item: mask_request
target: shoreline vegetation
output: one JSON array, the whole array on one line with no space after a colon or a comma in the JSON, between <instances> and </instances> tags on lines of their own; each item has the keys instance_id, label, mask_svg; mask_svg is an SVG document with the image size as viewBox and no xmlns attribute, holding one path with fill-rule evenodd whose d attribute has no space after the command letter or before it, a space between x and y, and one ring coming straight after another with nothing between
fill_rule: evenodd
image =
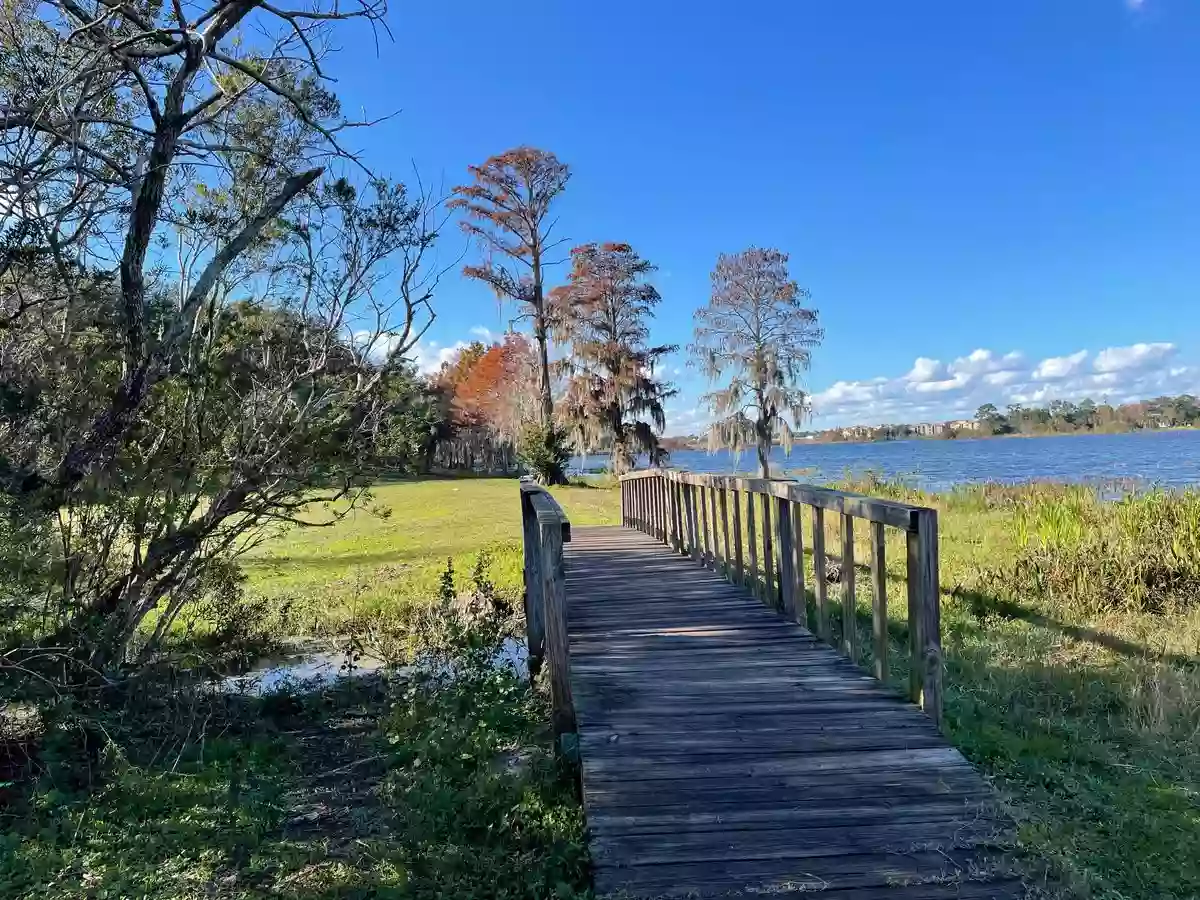
<instances>
[{"instance_id":1,"label":"shoreline vegetation","mask_svg":"<svg viewBox=\"0 0 1200 900\"><path fill-rule=\"evenodd\" d=\"M53 720L37 781L19 785L9 776L0 890L5 896L286 897L588 897L584 824L568 771L552 760L542 695L488 656L502 635L519 634L520 532L515 480L475 477L390 482L375 487L373 501L327 529L290 529L246 559L243 603L261 610L264 635L288 626L317 633L353 654L388 647L397 661L431 649L470 673L465 682L368 679L318 691L207 702L159 699L149 708L130 702L102 721ZM1117 900L1134 897L1185 900L1200 891L1200 492L1161 490L1104 503L1084 487L1052 484L963 486L937 495L867 475L840 488L934 506L940 514L947 736L996 784L1018 826L1018 846L1039 896ZM553 489L575 524L617 524L619 492L601 483ZM100 729L112 736L85 773L63 747ZM863 605L857 615L865 647L871 614ZM903 655L902 620L893 622L895 651ZM211 622L194 622L187 639L199 639Z\"/></svg>"}]
</instances>

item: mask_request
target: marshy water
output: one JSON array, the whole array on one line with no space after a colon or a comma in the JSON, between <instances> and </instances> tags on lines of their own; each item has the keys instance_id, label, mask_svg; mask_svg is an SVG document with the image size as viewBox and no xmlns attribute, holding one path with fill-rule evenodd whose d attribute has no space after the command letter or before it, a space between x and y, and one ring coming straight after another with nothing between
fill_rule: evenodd
<instances>
[{"instance_id":1,"label":"marshy water","mask_svg":"<svg viewBox=\"0 0 1200 900\"><path fill-rule=\"evenodd\" d=\"M260 695L293 690L316 690L330 686L344 679L364 677L377 674L388 668L385 660L367 653L356 652L351 654L319 642L297 639L290 643L288 651L280 655L262 659L245 673L227 676L220 681L220 689L228 692ZM507 638L495 658L496 665L512 667L519 675L527 673L527 648L524 642L516 638ZM414 666L390 669L393 674L404 675L414 670Z\"/></svg>"}]
</instances>

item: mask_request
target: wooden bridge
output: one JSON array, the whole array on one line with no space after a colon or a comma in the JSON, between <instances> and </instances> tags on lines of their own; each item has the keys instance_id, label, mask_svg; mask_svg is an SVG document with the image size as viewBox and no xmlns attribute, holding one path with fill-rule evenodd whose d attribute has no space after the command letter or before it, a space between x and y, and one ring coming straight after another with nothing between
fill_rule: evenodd
<instances>
[{"instance_id":1,"label":"wooden bridge","mask_svg":"<svg viewBox=\"0 0 1200 900\"><path fill-rule=\"evenodd\" d=\"M654 471L621 479L623 527L572 528L551 495L531 485L522 485L527 615L531 668L545 667L553 701L555 730L565 746L577 747L597 894L632 897L810 894L841 900L897 898L1011 898L1023 895L1002 851L1009 825L995 810L993 792L969 763L941 735L941 662L935 510L786 482ZM906 617L894 617L889 609L888 544L903 549ZM858 608L855 521L866 523L871 614ZM832 560L824 549L836 531L841 555ZM835 578L838 604L830 602L830 584Z\"/></svg>"}]
</instances>

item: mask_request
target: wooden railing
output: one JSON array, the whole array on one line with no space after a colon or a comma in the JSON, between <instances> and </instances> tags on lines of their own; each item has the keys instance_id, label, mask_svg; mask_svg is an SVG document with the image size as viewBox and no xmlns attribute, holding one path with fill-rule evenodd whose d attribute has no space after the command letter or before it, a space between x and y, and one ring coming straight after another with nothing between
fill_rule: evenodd
<instances>
[{"instance_id":1,"label":"wooden railing","mask_svg":"<svg viewBox=\"0 0 1200 900\"><path fill-rule=\"evenodd\" d=\"M552 702L554 734L558 737L576 732L574 707L570 684L570 666L564 579L563 545L570 541L570 523L562 508L546 490L533 482L522 480L520 487L523 532L525 593L524 606L527 633L529 670L531 678L535 678L544 663L547 670Z\"/></svg>"},{"instance_id":2,"label":"wooden railing","mask_svg":"<svg viewBox=\"0 0 1200 900\"><path fill-rule=\"evenodd\" d=\"M804 565L804 506L811 507L811 573L815 634L833 644L826 563L827 512L839 520L841 621L840 650L859 663L855 558L855 519L868 523L870 539L869 566L872 597L872 671L879 681L888 681L888 611L885 528L896 528L906 533L907 631L909 650L909 695L941 726L942 687L937 522L936 510L778 479L761 479L697 474L671 470L649 470L621 476L622 524L645 532L705 566L722 571L729 580L747 585L758 597L779 607L790 618L807 627L809 594Z\"/></svg>"}]
</instances>

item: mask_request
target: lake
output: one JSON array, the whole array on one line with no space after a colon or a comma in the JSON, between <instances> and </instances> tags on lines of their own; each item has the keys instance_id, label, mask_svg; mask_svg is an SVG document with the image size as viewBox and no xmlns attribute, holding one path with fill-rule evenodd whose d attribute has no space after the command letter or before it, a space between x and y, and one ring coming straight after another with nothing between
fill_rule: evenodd
<instances>
[{"instance_id":1,"label":"lake","mask_svg":"<svg viewBox=\"0 0 1200 900\"><path fill-rule=\"evenodd\" d=\"M900 476L930 490L943 490L955 484L986 481L1017 482L1037 480L1096 481L1131 478L1143 483L1176 487L1200 484L1200 429L1113 434L945 440L913 440L870 443L797 443L788 456L777 446L771 454L773 473L821 482L870 471L889 477ZM685 450L672 453L670 466L691 471L726 474L754 472L756 457L752 451L737 458L724 450L715 454ZM607 465L607 458L592 456L583 461L592 470Z\"/></svg>"}]
</instances>

